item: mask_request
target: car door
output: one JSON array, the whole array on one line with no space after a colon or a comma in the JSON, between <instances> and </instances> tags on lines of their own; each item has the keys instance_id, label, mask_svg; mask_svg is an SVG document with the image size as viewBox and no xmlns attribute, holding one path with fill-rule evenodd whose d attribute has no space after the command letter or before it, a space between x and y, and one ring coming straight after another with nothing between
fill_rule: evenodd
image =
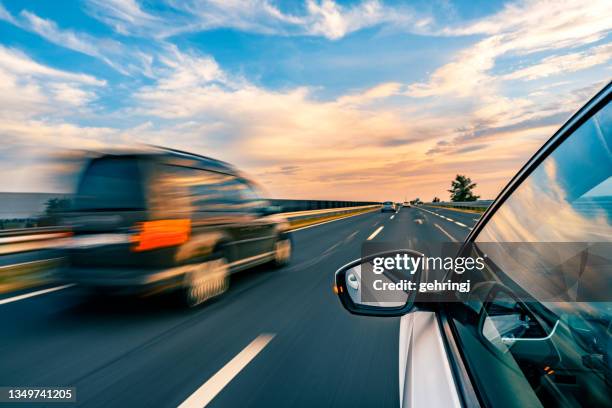
<instances>
[{"instance_id":1,"label":"car door","mask_svg":"<svg viewBox=\"0 0 612 408\"><path fill-rule=\"evenodd\" d=\"M276 224L273 218L268 216L265 211L269 205L267 201L261 198L255 186L246 179L237 179L237 183L240 200L240 209L249 215L248 223L244 225L245 235L245 246L248 250L249 255L256 263L264 260L271 255L274 248L274 242L276 238Z\"/></svg>"},{"instance_id":2,"label":"car door","mask_svg":"<svg viewBox=\"0 0 612 408\"><path fill-rule=\"evenodd\" d=\"M189 186L189 193L193 208L193 244L204 250L210 250L220 242L224 247L225 255L231 265L237 265L252 255L248 248L249 242L249 236L248 227L255 216L241 207L242 200L240 196L236 176L202 169L182 168L172 165L173 172L180 172L185 184Z\"/></svg>"},{"instance_id":3,"label":"car door","mask_svg":"<svg viewBox=\"0 0 612 408\"><path fill-rule=\"evenodd\" d=\"M611 89L609 85L563 126L510 183L483 217L462 248L463 255L485 256L485 268L468 276L472 284L471 294L447 305L442 312L445 329L462 358L480 404L495 407L579 407L610 406L612 398L612 122Z\"/></svg>"}]
</instances>

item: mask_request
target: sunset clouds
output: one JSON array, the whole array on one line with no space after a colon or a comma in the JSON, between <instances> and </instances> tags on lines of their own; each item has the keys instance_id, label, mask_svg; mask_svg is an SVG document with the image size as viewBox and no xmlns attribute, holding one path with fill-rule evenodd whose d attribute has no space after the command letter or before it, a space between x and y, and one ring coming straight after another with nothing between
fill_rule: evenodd
<instances>
[{"instance_id":1,"label":"sunset clouds","mask_svg":"<svg viewBox=\"0 0 612 408\"><path fill-rule=\"evenodd\" d=\"M0 102L0 138L6 142L0 150L0 182L7 191L46 191L67 187L49 181L50 173L17 168L22 163L42 163L48 152L74 148L92 149L148 142L188 150L228 160L250 173L267 188L271 196L287 198L362 199L446 198L445 191L456 173L465 173L478 183L477 194L492 199L508 179L569 116L610 79L612 10L609 2L510 2L479 16L469 4L458 3L444 10L375 1L350 2L308 1L290 6L264 1L240 2L193 1L160 3L154 7L136 2L90 1L66 17L5 2L0 7Z\"/></svg>"}]
</instances>

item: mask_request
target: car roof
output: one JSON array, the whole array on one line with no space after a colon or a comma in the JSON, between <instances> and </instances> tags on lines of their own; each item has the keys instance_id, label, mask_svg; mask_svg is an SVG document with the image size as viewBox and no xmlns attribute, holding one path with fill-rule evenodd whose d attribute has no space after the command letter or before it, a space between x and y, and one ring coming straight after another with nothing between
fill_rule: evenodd
<instances>
[{"instance_id":1,"label":"car roof","mask_svg":"<svg viewBox=\"0 0 612 408\"><path fill-rule=\"evenodd\" d=\"M211 171L230 175L247 180L250 179L232 165L226 162L220 160L190 152L174 149L155 146L149 148L143 149L130 149L110 151L97 155L92 159L112 158L111 157L119 158L122 157L140 158L157 161L169 165L187 167Z\"/></svg>"}]
</instances>

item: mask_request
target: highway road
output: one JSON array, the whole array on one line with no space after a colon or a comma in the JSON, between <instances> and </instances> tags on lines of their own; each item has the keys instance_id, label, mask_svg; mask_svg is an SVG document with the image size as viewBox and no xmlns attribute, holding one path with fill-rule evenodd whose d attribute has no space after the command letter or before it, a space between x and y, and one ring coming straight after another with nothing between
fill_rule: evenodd
<instances>
[{"instance_id":1,"label":"highway road","mask_svg":"<svg viewBox=\"0 0 612 408\"><path fill-rule=\"evenodd\" d=\"M15 294L4 295L0 302L0 386L75 386L78 405L96 407L120 406L141 407L162 406L175 407L185 402L214 407L277 406L317 407L332 406L398 407L398 340L399 318L369 318L350 315L342 307L332 291L333 274L337 268L360 256L362 242L369 239L374 242L390 242L427 253L437 243L464 239L478 218L476 214L429 208L403 208L396 214L372 212L294 231L294 256L291 264L278 271L263 267L233 276L230 290L220 298L193 310L172 307L168 298L141 299L87 298L77 286L13 301Z\"/></svg>"}]
</instances>

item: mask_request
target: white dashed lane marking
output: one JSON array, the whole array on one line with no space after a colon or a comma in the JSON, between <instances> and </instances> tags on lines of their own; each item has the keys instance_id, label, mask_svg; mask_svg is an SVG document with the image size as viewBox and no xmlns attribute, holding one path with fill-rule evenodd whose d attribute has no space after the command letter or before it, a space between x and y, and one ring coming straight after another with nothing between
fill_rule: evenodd
<instances>
[{"instance_id":1,"label":"white dashed lane marking","mask_svg":"<svg viewBox=\"0 0 612 408\"><path fill-rule=\"evenodd\" d=\"M256 338L214 375L180 405L179 408L202 408L209 404L225 387L230 382L261 352L274 337L274 334L262 334Z\"/></svg>"},{"instance_id":2,"label":"white dashed lane marking","mask_svg":"<svg viewBox=\"0 0 612 408\"><path fill-rule=\"evenodd\" d=\"M371 240L377 236L383 229L385 227L381 226L373 232L367 239L367 240Z\"/></svg>"},{"instance_id":3,"label":"white dashed lane marking","mask_svg":"<svg viewBox=\"0 0 612 408\"><path fill-rule=\"evenodd\" d=\"M20 295L4 299L0 299L0 305L6 304L33 297L65 289L76 285L72 284L68 284L66 285L60 286L47 289L41 290Z\"/></svg>"},{"instance_id":4,"label":"white dashed lane marking","mask_svg":"<svg viewBox=\"0 0 612 408\"><path fill-rule=\"evenodd\" d=\"M434 223L434 226L440 230L442 232L450 239L454 242L458 242L457 239L456 239L445 230L441 227L438 224Z\"/></svg>"}]
</instances>

